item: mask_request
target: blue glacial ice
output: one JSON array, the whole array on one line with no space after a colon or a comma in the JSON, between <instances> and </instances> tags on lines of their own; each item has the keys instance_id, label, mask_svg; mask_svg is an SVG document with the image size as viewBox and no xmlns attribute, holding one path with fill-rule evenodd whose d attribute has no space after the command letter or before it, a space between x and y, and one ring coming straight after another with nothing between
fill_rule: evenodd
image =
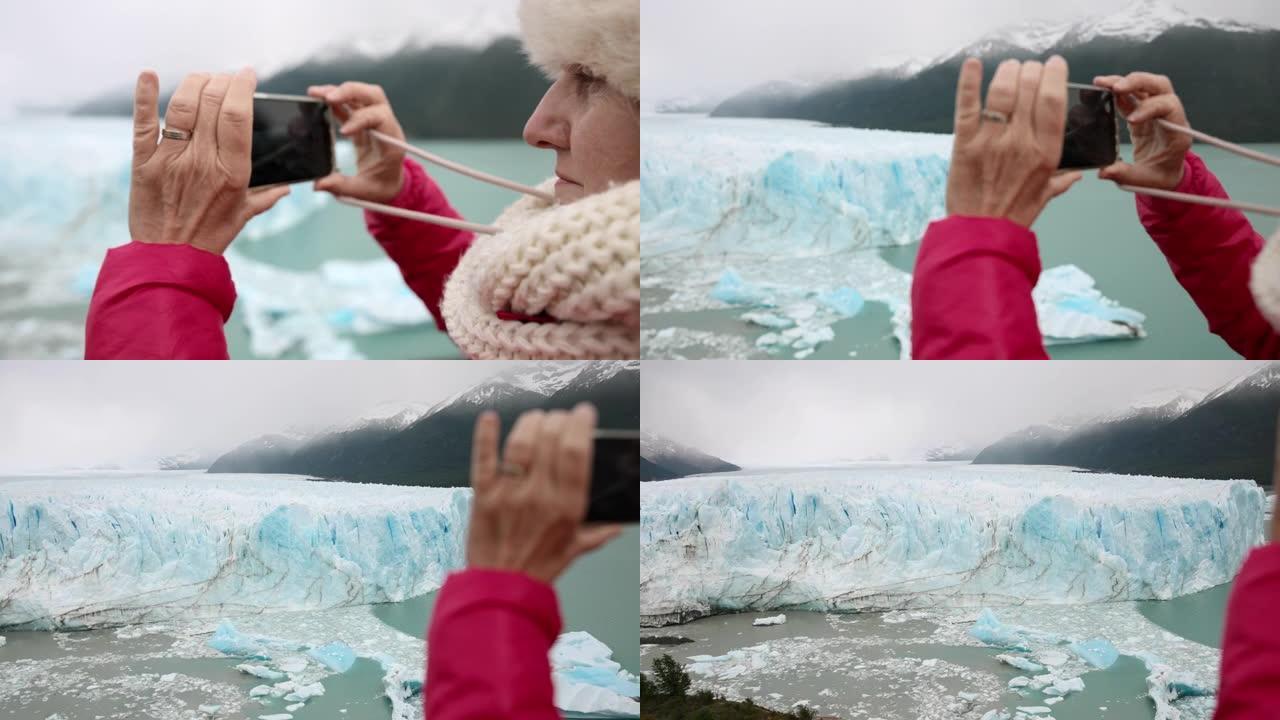
<instances>
[{"instance_id":1,"label":"blue glacial ice","mask_svg":"<svg viewBox=\"0 0 1280 720\"><path fill-rule=\"evenodd\" d=\"M943 135L828 127L800 121L728 119L682 116L646 116L642 132L642 287L667 291L644 305L647 316L729 308L741 310L742 336L758 325L769 331L753 342L678 325L644 327L641 338L646 357L681 357L701 346L713 348L716 356L752 357L786 355L804 357L835 337L831 325L858 314L866 301L887 305L903 357L910 357L910 274L885 261L874 249L918 242L929 222L943 216L951 137ZM1145 316L1103 296L1087 273L1074 265L1045 269L1033 295L1044 341L1049 345L1143 336Z\"/></svg>"},{"instance_id":2,"label":"blue glacial ice","mask_svg":"<svg viewBox=\"0 0 1280 720\"><path fill-rule=\"evenodd\" d=\"M641 488L641 616L646 625L661 625L723 611L795 609L858 611L951 606L992 606L1025 603L1082 603L1169 598L1219 585L1233 578L1247 551L1261 540L1265 497L1255 483L1074 473L1064 469L966 466L862 466L781 471L764 470L646 483Z\"/></svg>"},{"instance_id":3,"label":"blue glacial ice","mask_svg":"<svg viewBox=\"0 0 1280 720\"><path fill-rule=\"evenodd\" d=\"M172 472L159 479L153 474L122 476L111 482L75 482L63 479L10 480L0 486L0 627L72 628L159 621L174 618L213 618L235 614L395 601L423 594L440 586L447 572L461 566L470 489L381 486L310 481L290 476L224 475Z\"/></svg>"}]
</instances>

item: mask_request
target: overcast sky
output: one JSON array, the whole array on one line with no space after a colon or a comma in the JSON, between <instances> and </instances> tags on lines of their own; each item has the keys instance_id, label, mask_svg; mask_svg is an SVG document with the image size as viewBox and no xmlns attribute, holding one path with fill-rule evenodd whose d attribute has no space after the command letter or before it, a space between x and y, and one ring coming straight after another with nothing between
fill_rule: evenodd
<instances>
[{"instance_id":1,"label":"overcast sky","mask_svg":"<svg viewBox=\"0 0 1280 720\"><path fill-rule=\"evenodd\" d=\"M139 70L149 67L158 70L164 88L175 84L187 72L233 70L248 64L264 74L309 57L326 48L370 45L379 48L397 48L407 36L432 41L457 41L516 31L515 0L376 0L372 2L339 2L335 0L229 0L182 2L151 0L62 0L46 2L3 0L0 4L0 109L17 105L68 103L122 88L131 89Z\"/></svg>"},{"instance_id":2,"label":"overcast sky","mask_svg":"<svg viewBox=\"0 0 1280 720\"><path fill-rule=\"evenodd\" d=\"M1067 416L1092 416L1126 407L1135 400L1179 389L1208 391L1266 364L1240 361L1203 362L1059 361L1048 363L976 362L921 363L850 361L818 362L774 361L701 362L646 362L642 370L642 427L743 466L802 464L883 456L893 459L919 459L923 450L945 444L981 445L1025 426Z\"/></svg>"},{"instance_id":3,"label":"overcast sky","mask_svg":"<svg viewBox=\"0 0 1280 720\"><path fill-rule=\"evenodd\" d=\"M1125 7L1127 0L1076 0L1060 3L1020 0L844 0L698 0L642 0L642 72L645 105L676 97L722 97L761 83L782 80L809 81L857 76L869 68L892 67L913 59L931 59L966 46L998 28L1033 20L1076 20ZM1195 14L1280 27L1280 4L1274 0L1173 0L1174 5Z\"/></svg>"},{"instance_id":4,"label":"overcast sky","mask_svg":"<svg viewBox=\"0 0 1280 720\"><path fill-rule=\"evenodd\" d=\"M384 403L436 402L509 368L515 363L495 362L252 362L74 363L9 361L0 364L0 472L119 464L128 468L153 465L157 457L190 449L222 451L262 434L285 430L292 426L321 427L349 421Z\"/></svg>"}]
</instances>

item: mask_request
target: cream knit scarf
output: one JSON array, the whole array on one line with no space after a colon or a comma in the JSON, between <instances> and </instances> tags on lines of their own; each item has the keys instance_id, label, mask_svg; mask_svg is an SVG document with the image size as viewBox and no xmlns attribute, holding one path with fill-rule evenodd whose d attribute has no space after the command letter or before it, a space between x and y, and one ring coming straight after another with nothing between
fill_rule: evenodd
<instances>
[{"instance_id":1,"label":"cream knit scarf","mask_svg":"<svg viewBox=\"0 0 1280 720\"><path fill-rule=\"evenodd\" d=\"M441 309L451 337L467 356L477 359L633 359L639 356L639 181L632 182L560 206L528 195L512 205L494 222L502 231L495 235L477 238L447 282ZM559 321L552 323L523 322L501 319L495 314L502 309L528 315L548 314ZM554 181L547 181L541 188L550 190Z\"/></svg>"}]
</instances>

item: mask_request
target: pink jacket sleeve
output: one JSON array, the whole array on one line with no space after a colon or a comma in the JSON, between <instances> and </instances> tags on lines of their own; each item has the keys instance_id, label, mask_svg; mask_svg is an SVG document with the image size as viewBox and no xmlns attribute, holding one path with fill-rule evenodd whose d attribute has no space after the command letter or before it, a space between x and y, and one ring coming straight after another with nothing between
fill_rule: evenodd
<instances>
[{"instance_id":1,"label":"pink jacket sleeve","mask_svg":"<svg viewBox=\"0 0 1280 720\"><path fill-rule=\"evenodd\" d=\"M915 359L1046 359L1031 294L1041 270L1035 235L1029 230L1004 219L955 216L930 224L920 245L912 286L912 354Z\"/></svg>"},{"instance_id":2,"label":"pink jacket sleeve","mask_svg":"<svg viewBox=\"0 0 1280 720\"><path fill-rule=\"evenodd\" d=\"M446 281L473 240L472 233L365 210L365 220L369 231L399 268L407 284L422 300L442 331L447 330L439 310ZM404 162L404 186L390 205L404 209L461 219L439 187L418 163L406 158Z\"/></svg>"},{"instance_id":3,"label":"pink jacket sleeve","mask_svg":"<svg viewBox=\"0 0 1280 720\"><path fill-rule=\"evenodd\" d=\"M1137 206L1141 222L1166 258L1177 279L1190 295L1208 321L1210 330L1221 337L1238 353L1250 359L1268 359L1280 357L1280 338L1258 310L1249 288L1251 267L1264 242L1242 212L1138 195ZM1227 199L1227 193L1198 156L1189 152L1185 161L1184 178L1177 188L1179 192Z\"/></svg>"},{"instance_id":4,"label":"pink jacket sleeve","mask_svg":"<svg viewBox=\"0 0 1280 720\"><path fill-rule=\"evenodd\" d=\"M562 628L556 595L551 586L518 573L473 569L451 574L438 596L428 633L424 715L432 720L490 720L497 717L518 720L560 720L554 702L549 651Z\"/></svg>"},{"instance_id":5,"label":"pink jacket sleeve","mask_svg":"<svg viewBox=\"0 0 1280 720\"><path fill-rule=\"evenodd\" d=\"M1221 673L1215 720L1258 720L1275 717L1280 704L1280 624L1273 619L1280 602L1280 543L1274 543L1252 550L1234 583L1228 605L1222 652Z\"/></svg>"},{"instance_id":6,"label":"pink jacket sleeve","mask_svg":"<svg viewBox=\"0 0 1280 720\"><path fill-rule=\"evenodd\" d=\"M226 261L222 256L184 245L132 243L109 250L99 273L86 320L86 359L228 359L228 351L223 326L233 311L236 293Z\"/></svg>"}]
</instances>

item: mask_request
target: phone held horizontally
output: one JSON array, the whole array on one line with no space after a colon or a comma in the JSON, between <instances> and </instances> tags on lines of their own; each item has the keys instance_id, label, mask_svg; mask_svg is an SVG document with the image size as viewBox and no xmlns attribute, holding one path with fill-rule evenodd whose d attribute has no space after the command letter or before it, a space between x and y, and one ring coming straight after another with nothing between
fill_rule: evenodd
<instances>
[{"instance_id":1,"label":"phone held horizontally","mask_svg":"<svg viewBox=\"0 0 1280 720\"><path fill-rule=\"evenodd\" d=\"M640 440L638 431L598 429L595 434L590 499L585 521L591 523L637 523L639 519L639 492Z\"/></svg>"},{"instance_id":2,"label":"phone held horizontally","mask_svg":"<svg viewBox=\"0 0 1280 720\"><path fill-rule=\"evenodd\" d=\"M1094 86L1068 83L1067 114L1062 156L1059 165L1060 170L1098 169L1113 164L1119 158L1119 128L1116 115L1116 105L1114 95L1108 90Z\"/></svg>"},{"instance_id":3,"label":"phone held horizontally","mask_svg":"<svg viewBox=\"0 0 1280 720\"><path fill-rule=\"evenodd\" d=\"M330 175L336 169L335 131L327 105L320 100L303 96L258 93L253 96L252 172L249 186L253 188L309 181Z\"/></svg>"}]
</instances>

